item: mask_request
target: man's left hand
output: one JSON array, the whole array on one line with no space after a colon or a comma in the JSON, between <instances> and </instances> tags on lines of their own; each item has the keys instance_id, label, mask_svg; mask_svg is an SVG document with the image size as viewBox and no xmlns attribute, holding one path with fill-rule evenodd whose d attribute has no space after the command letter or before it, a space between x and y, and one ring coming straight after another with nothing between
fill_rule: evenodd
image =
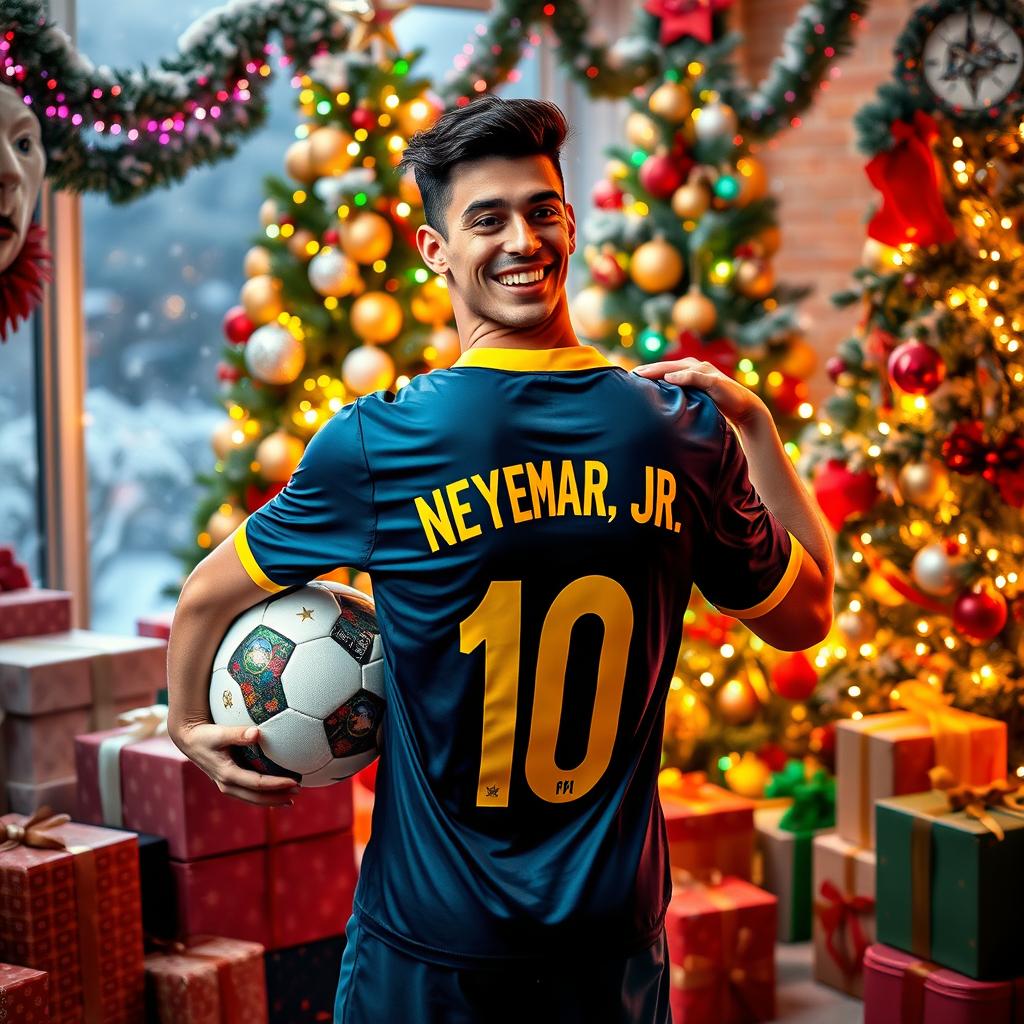
<instances>
[{"instance_id":1,"label":"man's left hand","mask_svg":"<svg viewBox=\"0 0 1024 1024\"><path fill-rule=\"evenodd\" d=\"M746 424L763 414L768 415L767 408L759 397L747 387L723 373L710 363L687 357L679 360L659 362L637 366L632 372L649 379L661 379L680 386L697 388L706 392L726 418L738 427Z\"/></svg>"}]
</instances>

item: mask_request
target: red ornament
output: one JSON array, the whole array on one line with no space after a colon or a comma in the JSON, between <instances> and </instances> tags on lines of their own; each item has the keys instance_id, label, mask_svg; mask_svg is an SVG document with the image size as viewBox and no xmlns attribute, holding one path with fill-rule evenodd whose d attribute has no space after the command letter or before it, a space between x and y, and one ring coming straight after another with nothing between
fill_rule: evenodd
<instances>
[{"instance_id":1,"label":"red ornament","mask_svg":"<svg viewBox=\"0 0 1024 1024\"><path fill-rule=\"evenodd\" d=\"M340 239L340 234L335 228L329 228L323 232L322 239L322 244L334 246L338 244Z\"/></svg>"},{"instance_id":2,"label":"red ornament","mask_svg":"<svg viewBox=\"0 0 1024 1024\"><path fill-rule=\"evenodd\" d=\"M812 694L818 683L818 673L804 652L800 651L791 654L777 663L770 672L773 688L777 694L787 700L798 701L806 700Z\"/></svg>"},{"instance_id":3,"label":"red ornament","mask_svg":"<svg viewBox=\"0 0 1024 1024\"><path fill-rule=\"evenodd\" d=\"M789 760L789 755L783 747L777 743L769 742L756 751L756 756L767 765L770 771L774 772L778 772L783 770L787 761Z\"/></svg>"},{"instance_id":4,"label":"red ornament","mask_svg":"<svg viewBox=\"0 0 1024 1024\"><path fill-rule=\"evenodd\" d=\"M808 401L809 391L806 381L792 376L780 373L782 380L775 383L769 382L766 389L773 405L782 413L786 415L794 414L802 403Z\"/></svg>"},{"instance_id":5,"label":"red ornament","mask_svg":"<svg viewBox=\"0 0 1024 1024\"><path fill-rule=\"evenodd\" d=\"M621 209L624 201L624 195L614 182L602 178L594 186L592 192L592 200L595 206L602 209Z\"/></svg>"},{"instance_id":6,"label":"red ornament","mask_svg":"<svg viewBox=\"0 0 1024 1024\"><path fill-rule=\"evenodd\" d=\"M879 495L877 479L872 471L851 472L842 460L832 459L818 466L814 474L813 486L818 505L834 529L839 530L850 516L863 514L871 509Z\"/></svg>"},{"instance_id":7,"label":"red ornament","mask_svg":"<svg viewBox=\"0 0 1024 1024\"><path fill-rule=\"evenodd\" d=\"M590 266L591 276L596 283L611 290L619 289L626 282L628 275L614 256L610 253L600 253L595 257Z\"/></svg>"},{"instance_id":8,"label":"red ornament","mask_svg":"<svg viewBox=\"0 0 1024 1024\"><path fill-rule=\"evenodd\" d=\"M242 306L234 306L227 311L222 322L222 327L225 335L229 342L240 345L246 342L255 329L255 325L250 320Z\"/></svg>"},{"instance_id":9,"label":"red ornament","mask_svg":"<svg viewBox=\"0 0 1024 1024\"><path fill-rule=\"evenodd\" d=\"M43 284L52 280L52 256L45 246L46 236L44 229L34 222L29 225L23 245L18 254L4 272L0 274L0 342L6 342L8 330L13 330L20 320L26 319L43 298Z\"/></svg>"},{"instance_id":10,"label":"red ornament","mask_svg":"<svg viewBox=\"0 0 1024 1024\"><path fill-rule=\"evenodd\" d=\"M904 342L894 349L888 359L888 371L893 383L903 391L911 394L922 395L929 394L935 390L944 379L946 372L946 367L939 353L932 347L916 339L912 339Z\"/></svg>"},{"instance_id":11,"label":"red ornament","mask_svg":"<svg viewBox=\"0 0 1024 1024\"><path fill-rule=\"evenodd\" d=\"M709 362L723 373L733 377L738 356L735 345L728 338L720 338L708 341L704 341L697 335L689 331L682 331L675 346L660 358L664 360L675 360L690 357Z\"/></svg>"},{"instance_id":12,"label":"red ornament","mask_svg":"<svg viewBox=\"0 0 1024 1024\"><path fill-rule=\"evenodd\" d=\"M225 382L232 383L238 381L242 376L241 372L237 367L225 362L218 363L216 371L218 380Z\"/></svg>"},{"instance_id":13,"label":"red ornament","mask_svg":"<svg viewBox=\"0 0 1024 1024\"><path fill-rule=\"evenodd\" d=\"M952 619L954 628L974 640L985 641L991 640L1001 632L1007 622L1008 610L1006 600L999 591L989 587L981 589L964 591L957 598L954 604Z\"/></svg>"},{"instance_id":14,"label":"red ornament","mask_svg":"<svg viewBox=\"0 0 1024 1024\"><path fill-rule=\"evenodd\" d=\"M376 115L368 108L359 106L352 111L351 118L351 123L354 130L364 129L368 132L374 129L376 125Z\"/></svg>"},{"instance_id":15,"label":"red ornament","mask_svg":"<svg viewBox=\"0 0 1024 1024\"><path fill-rule=\"evenodd\" d=\"M645 190L653 196L660 199L668 199L683 183L683 175L678 165L667 154L653 154L645 159L640 168L638 176L640 183Z\"/></svg>"},{"instance_id":16,"label":"red ornament","mask_svg":"<svg viewBox=\"0 0 1024 1024\"><path fill-rule=\"evenodd\" d=\"M267 488L261 489L251 483L246 487L245 500L247 511L251 514L274 498L284 487L284 483L279 482L270 484Z\"/></svg>"},{"instance_id":17,"label":"red ornament","mask_svg":"<svg viewBox=\"0 0 1024 1024\"><path fill-rule=\"evenodd\" d=\"M712 15L731 6L731 0L648 0L644 5L645 11L661 19L659 42L663 46L670 45L685 35L690 35L706 45L712 41Z\"/></svg>"},{"instance_id":18,"label":"red ornament","mask_svg":"<svg viewBox=\"0 0 1024 1024\"><path fill-rule=\"evenodd\" d=\"M894 142L892 148L875 156L865 167L870 182L882 193L882 206L869 222L868 233L870 237L891 246L912 243L923 247L955 241L956 231L945 210L938 183L938 173L931 145L938 135L936 120L918 109L914 116L914 122L896 121L890 126Z\"/></svg>"},{"instance_id":19,"label":"red ornament","mask_svg":"<svg viewBox=\"0 0 1024 1024\"><path fill-rule=\"evenodd\" d=\"M829 377L833 382L837 382L839 377L842 373L846 372L848 368L844 360L839 355L833 355L826 361L825 368Z\"/></svg>"},{"instance_id":20,"label":"red ornament","mask_svg":"<svg viewBox=\"0 0 1024 1024\"><path fill-rule=\"evenodd\" d=\"M987 444L984 438L984 428L981 421L962 421L956 424L943 443L941 452L949 469L955 472L966 475L981 472L985 465L987 449Z\"/></svg>"}]
</instances>

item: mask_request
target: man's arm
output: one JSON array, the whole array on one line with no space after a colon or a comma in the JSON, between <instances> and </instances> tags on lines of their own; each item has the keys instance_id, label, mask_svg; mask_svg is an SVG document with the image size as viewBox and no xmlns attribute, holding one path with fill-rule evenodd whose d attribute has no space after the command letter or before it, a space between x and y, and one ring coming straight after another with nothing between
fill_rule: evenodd
<instances>
[{"instance_id":1,"label":"man's arm","mask_svg":"<svg viewBox=\"0 0 1024 1024\"><path fill-rule=\"evenodd\" d=\"M753 392L720 372L710 364L689 358L677 361L656 363L635 368L637 375L704 390L735 428L747 458L750 480L767 509L798 540L809 557L803 558L797 578L783 600L766 614L740 620L766 642L782 650L803 650L821 641L831 628L834 567L832 548L818 512L785 451L767 407Z\"/></svg>"},{"instance_id":2,"label":"man's arm","mask_svg":"<svg viewBox=\"0 0 1024 1024\"><path fill-rule=\"evenodd\" d=\"M256 743L260 732L257 727L225 727L212 724L209 708L209 689L213 659L230 623L240 614L269 595L251 579L237 555L232 536L219 545L190 573L175 608L168 649L169 735L178 748L208 774L222 792L264 806L288 805L298 788L292 779L266 775L240 768L230 756L229 746Z\"/></svg>"}]
</instances>

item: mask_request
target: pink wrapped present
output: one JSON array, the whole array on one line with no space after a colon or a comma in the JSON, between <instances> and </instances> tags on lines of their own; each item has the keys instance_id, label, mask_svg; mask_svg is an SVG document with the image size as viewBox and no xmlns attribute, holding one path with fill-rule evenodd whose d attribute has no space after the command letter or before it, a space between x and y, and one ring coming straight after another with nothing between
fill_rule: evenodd
<instances>
[{"instance_id":1,"label":"pink wrapped present","mask_svg":"<svg viewBox=\"0 0 1024 1024\"><path fill-rule=\"evenodd\" d=\"M37 636L71 630L71 604L72 596L69 592L28 587L21 589L0 592L0 640Z\"/></svg>"},{"instance_id":2,"label":"pink wrapped present","mask_svg":"<svg viewBox=\"0 0 1024 1024\"><path fill-rule=\"evenodd\" d=\"M22 966L0 963L0 1021L12 1024L49 1024L49 978L47 973Z\"/></svg>"},{"instance_id":3,"label":"pink wrapped present","mask_svg":"<svg viewBox=\"0 0 1024 1024\"><path fill-rule=\"evenodd\" d=\"M775 1018L775 976L776 898L741 879L726 878L718 885L685 884L675 890L665 919L671 969L670 1000L674 1024L753 1024Z\"/></svg>"},{"instance_id":4,"label":"pink wrapped present","mask_svg":"<svg viewBox=\"0 0 1024 1024\"><path fill-rule=\"evenodd\" d=\"M211 938L202 941L171 945L169 950L148 955L145 962L147 988L150 993L154 1024L266 1024L269 1017L263 959L264 949L261 945L227 938Z\"/></svg>"},{"instance_id":5,"label":"pink wrapped present","mask_svg":"<svg viewBox=\"0 0 1024 1024\"><path fill-rule=\"evenodd\" d=\"M38 784L32 783L10 782L6 786L10 811L29 816L41 807L47 807L58 813L67 813L75 817L77 798L76 779L73 775Z\"/></svg>"},{"instance_id":6,"label":"pink wrapped present","mask_svg":"<svg viewBox=\"0 0 1024 1024\"><path fill-rule=\"evenodd\" d=\"M165 641L169 639L171 623L173 618L173 612L147 616L136 619L136 627L138 636L157 638Z\"/></svg>"},{"instance_id":7,"label":"pink wrapped present","mask_svg":"<svg viewBox=\"0 0 1024 1024\"><path fill-rule=\"evenodd\" d=\"M882 944L874 944L868 948L864 960L864 1024L1017 1024L1024 1016L1024 979L993 982L979 981Z\"/></svg>"},{"instance_id":8,"label":"pink wrapped present","mask_svg":"<svg viewBox=\"0 0 1024 1024\"><path fill-rule=\"evenodd\" d=\"M182 936L216 934L269 947L271 934L267 888L267 849L260 848L189 861L170 861L177 896L179 929Z\"/></svg>"}]
</instances>

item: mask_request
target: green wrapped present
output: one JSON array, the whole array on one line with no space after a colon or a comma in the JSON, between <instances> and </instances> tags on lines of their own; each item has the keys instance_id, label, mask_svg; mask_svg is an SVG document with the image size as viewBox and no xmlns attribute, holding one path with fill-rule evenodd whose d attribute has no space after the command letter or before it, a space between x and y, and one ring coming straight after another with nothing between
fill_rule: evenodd
<instances>
[{"instance_id":1,"label":"green wrapped present","mask_svg":"<svg viewBox=\"0 0 1024 1024\"><path fill-rule=\"evenodd\" d=\"M1024 975L1024 947L1018 932L1024 907L1024 814L1016 794L1017 783L997 782L988 787L954 786L940 774L932 778L941 789L876 802L877 856L877 940L979 980L996 980Z\"/></svg>"}]
</instances>

